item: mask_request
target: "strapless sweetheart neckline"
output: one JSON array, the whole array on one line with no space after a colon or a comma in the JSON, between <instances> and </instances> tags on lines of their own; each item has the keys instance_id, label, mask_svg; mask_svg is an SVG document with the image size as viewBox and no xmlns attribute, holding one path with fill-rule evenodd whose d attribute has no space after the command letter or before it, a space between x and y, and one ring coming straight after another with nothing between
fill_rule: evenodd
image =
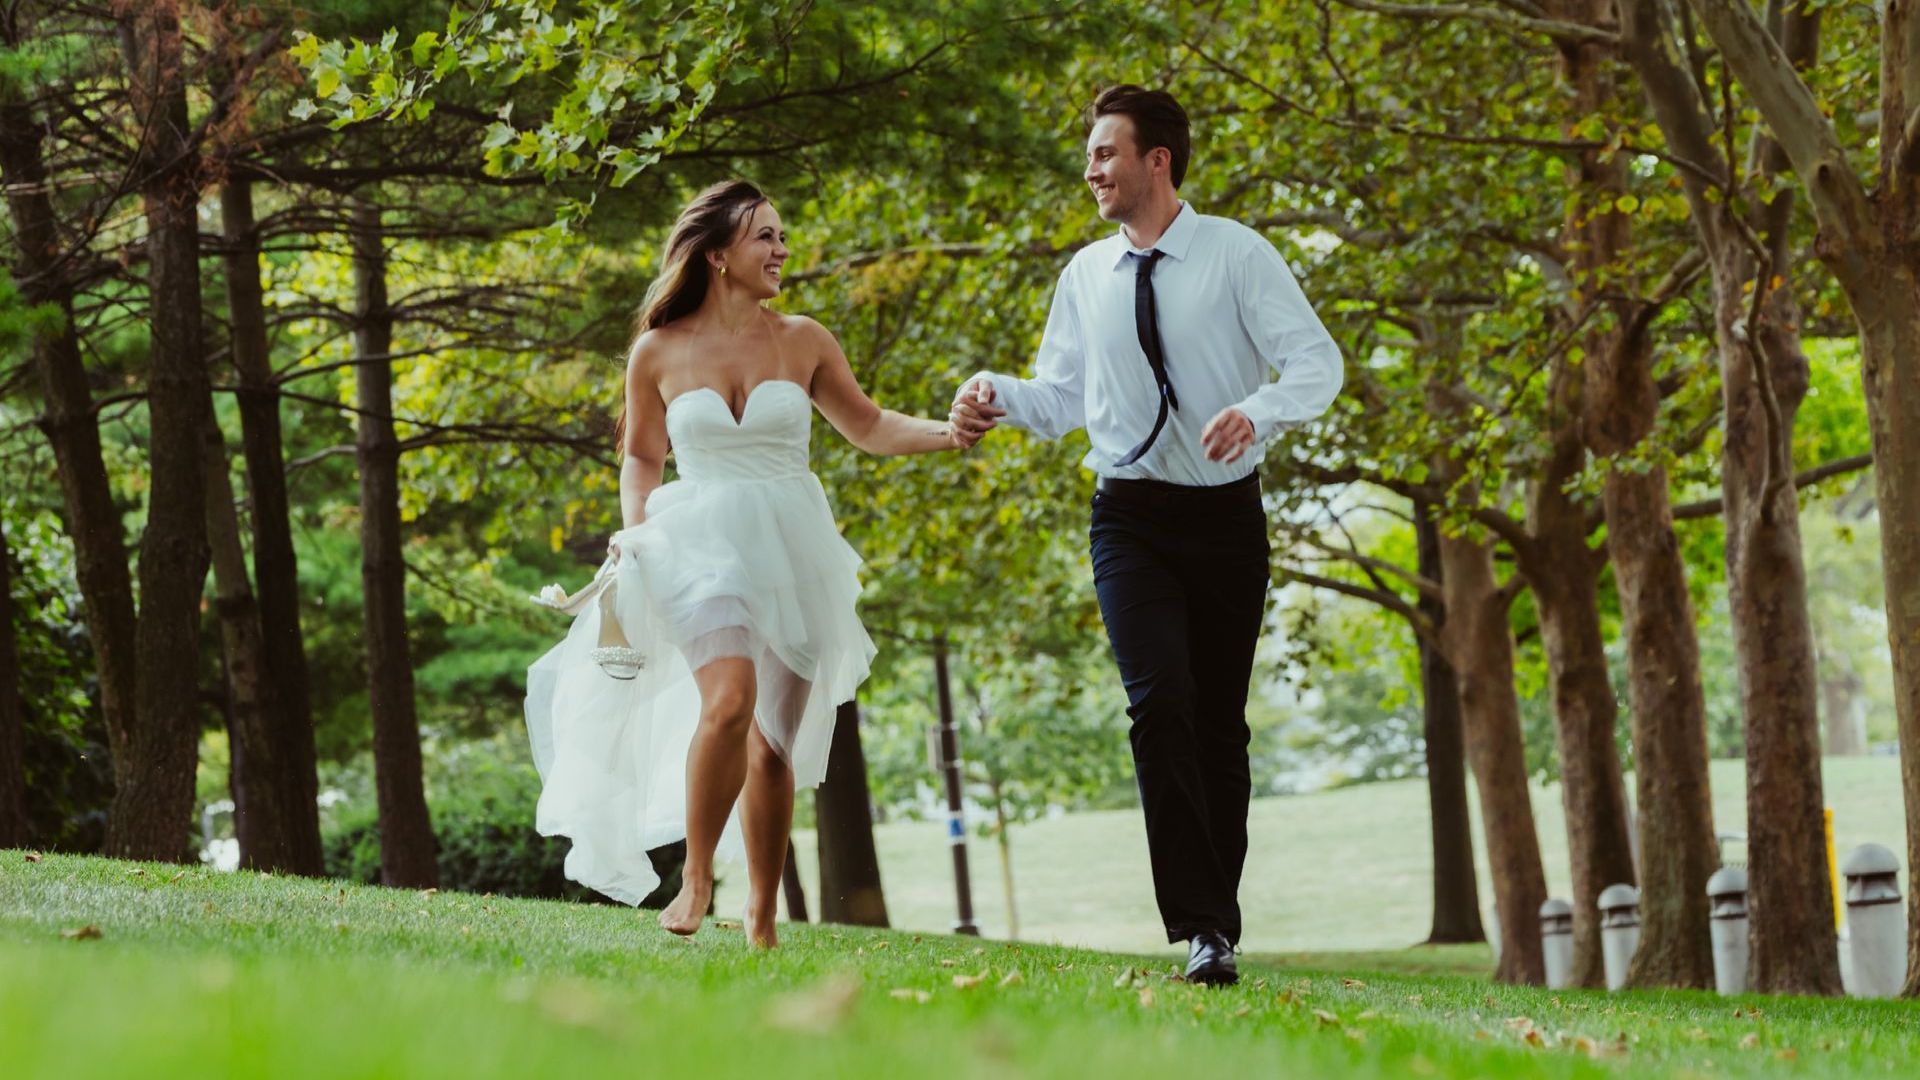
<instances>
[{"instance_id":1,"label":"strapless sweetheart neckline","mask_svg":"<svg viewBox=\"0 0 1920 1080\"><path fill-rule=\"evenodd\" d=\"M794 387L805 394L807 389L796 380L780 378L768 378L756 383L747 393L739 414L735 415L725 394L716 387L703 385L677 394L665 407L670 410L673 405L684 399L705 391L713 395L721 403L736 427L744 426L746 416L755 395L762 389L772 384L783 384Z\"/></svg>"}]
</instances>

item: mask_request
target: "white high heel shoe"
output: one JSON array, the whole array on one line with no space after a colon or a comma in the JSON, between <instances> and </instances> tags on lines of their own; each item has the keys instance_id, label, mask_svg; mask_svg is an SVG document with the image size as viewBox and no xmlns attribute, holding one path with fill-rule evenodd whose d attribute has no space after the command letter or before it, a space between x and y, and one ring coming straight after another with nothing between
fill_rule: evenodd
<instances>
[{"instance_id":1,"label":"white high heel shoe","mask_svg":"<svg viewBox=\"0 0 1920 1080\"><path fill-rule=\"evenodd\" d=\"M634 679L646 665L646 656L631 646L615 614L615 600L617 596L616 558L609 558L586 587L569 597L558 585L548 585L537 595L528 598L534 602L569 615L578 615L591 602L598 600L600 617L597 646L588 655L610 677L624 681Z\"/></svg>"}]
</instances>

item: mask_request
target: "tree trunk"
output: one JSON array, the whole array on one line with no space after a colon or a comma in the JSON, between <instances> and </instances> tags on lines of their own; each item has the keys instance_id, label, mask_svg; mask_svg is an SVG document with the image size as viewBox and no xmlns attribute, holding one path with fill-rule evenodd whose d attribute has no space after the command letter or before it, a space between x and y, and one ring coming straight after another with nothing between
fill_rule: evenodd
<instances>
[{"instance_id":1,"label":"tree trunk","mask_svg":"<svg viewBox=\"0 0 1920 1080\"><path fill-rule=\"evenodd\" d=\"M1817 669L1807 599L1790 444L1793 419L1808 384L1808 365L1790 323L1760 328L1752 343L1762 356L1741 345L1733 320L1745 321L1743 286L1752 284L1747 274L1725 274L1715 287L1725 417L1722 474L1730 612L1739 662L1746 749L1751 987L1759 992L1837 995L1841 992L1823 809ZM1754 371L1756 362L1768 363L1777 417L1770 421Z\"/></svg>"},{"instance_id":2,"label":"tree trunk","mask_svg":"<svg viewBox=\"0 0 1920 1080\"><path fill-rule=\"evenodd\" d=\"M1440 651L1423 637L1419 640L1423 701L1423 738L1429 800L1433 867L1433 917L1427 944L1478 942L1487 940L1480 912L1467 794L1460 697L1455 672ZM1416 520L1419 573L1430 580L1443 581L1439 531L1423 508ZM1445 607L1439 600L1423 596L1419 606L1436 627L1444 627Z\"/></svg>"},{"instance_id":3,"label":"tree trunk","mask_svg":"<svg viewBox=\"0 0 1920 1080\"><path fill-rule=\"evenodd\" d=\"M782 889L790 922L803 923L809 921L809 917L803 884L800 878L793 846L790 841L786 850L782 873Z\"/></svg>"},{"instance_id":4,"label":"tree trunk","mask_svg":"<svg viewBox=\"0 0 1920 1080\"><path fill-rule=\"evenodd\" d=\"M1889 268L1889 278L1904 303L1901 309L1864 310L1856 303L1863 331L1861 338L1882 539L1883 568L1906 816L1908 870L1920 865L1920 295L1919 268ZM1920 902L1909 902L1909 977L1903 994L1920 997Z\"/></svg>"},{"instance_id":5,"label":"tree trunk","mask_svg":"<svg viewBox=\"0 0 1920 1080\"><path fill-rule=\"evenodd\" d=\"M1920 6L1909 0L1891 0L1882 7L1878 177L1870 187L1854 170L1831 122L1750 5L1729 0L1692 0L1692 6L1729 68L1753 100L1805 186L1819 229L1815 250L1845 290L1857 321L1879 509L1896 720L1901 742L1909 869L1920 864L1920 264L1910 243L1920 214L1920 144L1915 144L1915 108L1920 105ZM1909 903L1908 996L1920 995L1920 904Z\"/></svg>"},{"instance_id":6,"label":"tree trunk","mask_svg":"<svg viewBox=\"0 0 1920 1080\"><path fill-rule=\"evenodd\" d=\"M1628 652L1629 693L1635 754L1641 888L1641 940L1628 975L1632 986L1704 987L1713 984L1705 883L1719 862L1712 818L1698 644L1683 562L1673 527L1666 471L1657 465L1644 469L1612 468L1605 478L1604 497L1610 552L1619 593ZM1588 438L1595 452L1609 456L1631 450L1651 431L1658 403L1644 338L1635 335L1587 362Z\"/></svg>"},{"instance_id":7,"label":"tree trunk","mask_svg":"<svg viewBox=\"0 0 1920 1080\"><path fill-rule=\"evenodd\" d=\"M136 690L142 714L131 744L134 762L124 769L109 814L106 852L125 857L178 861L188 855L201 713L198 682L200 601L210 559L206 529L203 437L210 418L210 387L203 346L199 284L198 153L192 142L184 83L181 27L169 8L157 6L123 17L120 30L134 109L150 119L133 170L140 179L147 229L150 342L147 386L151 484L138 562L140 608L136 631Z\"/></svg>"},{"instance_id":8,"label":"tree trunk","mask_svg":"<svg viewBox=\"0 0 1920 1080\"><path fill-rule=\"evenodd\" d=\"M1019 929L1015 882L1008 821L998 776L990 778L991 795L993 799L996 825L995 833L1000 860L1003 888L1003 898L1007 915L1007 936L1009 940L1019 939Z\"/></svg>"},{"instance_id":9,"label":"tree trunk","mask_svg":"<svg viewBox=\"0 0 1920 1080\"><path fill-rule=\"evenodd\" d=\"M24 847L29 843L24 761L25 713L20 682L22 670L20 663L12 591L12 557L4 529L4 523L0 523L0 848Z\"/></svg>"},{"instance_id":10,"label":"tree trunk","mask_svg":"<svg viewBox=\"0 0 1920 1080\"><path fill-rule=\"evenodd\" d=\"M1467 756L1476 777L1501 938L1496 981L1535 985L1545 982L1538 912L1546 897L1543 868L1531 807L1523 741L1514 686L1513 643L1508 620L1509 596L1495 583L1492 545L1444 535L1440 542L1447 621L1443 635L1448 659L1458 674Z\"/></svg>"},{"instance_id":11,"label":"tree trunk","mask_svg":"<svg viewBox=\"0 0 1920 1080\"><path fill-rule=\"evenodd\" d=\"M308 675L299 610L299 585L284 467L278 393L271 365L260 276L260 255L249 181L233 177L221 189L225 273L231 325L231 349L239 386L237 399L247 471L253 538L253 570L266 667L277 703L263 736L272 747L271 773L262 772L268 762L250 761L251 778L273 791L285 810L270 846L276 870L317 876L322 870L313 725ZM248 857L242 836L243 859Z\"/></svg>"},{"instance_id":12,"label":"tree trunk","mask_svg":"<svg viewBox=\"0 0 1920 1080\"><path fill-rule=\"evenodd\" d=\"M24 304L51 309L57 318L39 326L31 347L46 403L39 423L52 448L63 501L65 531L75 545L76 577L95 665L102 713L107 728L116 785L133 765L132 736L138 725L135 667L136 617L129 563L119 510L114 504L73 315L73 288L61 263L62 248L41 153L42 129L26 103L0 102L0 175L4 175L16 249L15 274ZM29 34L18 6L0 8L0 31L8 48L19 48Z\"/></svg>"},{"instance_id":13,"label":"tree trunk","mask_svg":"<svg viewBox=\"0 0 1920 1080\"><path fill-rule=\"evenodd\" d=\"M860 718L857 702L849 701L838 706L824 782L814 790L819 866L819 901L821 922L884 927L889 924L874 840L871 800L859 732Z\"/></svg>"},{"instance_id":14,"label":"tree trunk","mask_svg":"<svg viewBox=\"0 0 1920 1080\"><path fill-rule=\"evenodd\" d=\"M211 545L215 586L215 612L220 626L229 698L230 788L235 806L235 828L243 869L289 870L289 840L300 818L314 815L312 804L302 805L303 792L273 782L286 772L271 730L282 706L268 668L257 607L247 571L241 525L235 508L224 437L210 415L205 443L207 527Z\"/></svg>"},{"instance_id":15,"label":"tree trunk","mask_svg":"<svg viewBox=\"0 0 1920 1080\"><path fill-rule=\"evenodd\" d=\"M1726 563L1746 740L1751 985L1760 992L1840 993L1825 835L1819 748L1818 679L1802 558L1791 452L1793 421L1808 384L1807 361L1798 342L1797 315L1783 280L1791 275L1789 236L1794 197L1790 190L1765 199L1754 227L1748 228L1723 193L1692 173L1681 177L1712 276L1725 435L1722 468ZM1639 72L1656 117L1677 153L1705 163L1722 187L1728 182L1709 111L1696 82L1679 66L1675 28L1653 0L1637 0L1624 11L1626 54ZM1817 15L1773 0L1769 12L1789 61L1809 62L1817 56ZM1778 145L1763 137L1755 146L1754 173L1765 181L1790 167ZM1750 325L1753 298L1762 301L1760 325ZM1747 238L1756 236L1766 247L1764 263Z\"/></svg>"},{"instance_id":16,"label":"tree trunk","mask_svg":"<svg viewBox=\"0 0 1920 1080\"><path fill-rule=\"evenodd\" d=\"M1587 507L1569 496L1565 487L1586 462L1580 427L1581 378L1577 368L1559 363L1550 378L1549 393L1555 418L1551 455L1529 488L1530 541L1515 548L1533 594L1548 666L1572 883L1574 949L1570 986L1599 987L1605 983L1596 898L1606 886L1636 881L1624 783L1616 740L1617 704L1610 680L1598 604L1599 579L1603 564L1587 546Z\"/></svg>"},{"instance_id":17,"label":"tree trunk","mask_svg":"<svg viewBox=\"0 0 1920 1080\"><path fill-rule=\"evenodd\" d=\"M1861 692L1864 683L1843 657L1829 657L1829 663L1841 667L1838 672L1822 679L1821 686L1822 710L1825 731L1824 754L1831 757L1866 755L1867 747Z\"/></svg>"},{"instance_id":18,"label":"tree trunk","mask_svg":"<svg viewBox=\"0 0 1920 1080\"><path fill-rule=\"evenodd\" d=\"M375 204L362 200L355 204L352 246L356 288L356 374L365 654L369 678L383 885L426 888L437 884L436 846L425 796L405 603L405 571L398 485L399 447L391 411L391 363L392 315L387 302L381 211Z\"/></svg>"}]
</instances>

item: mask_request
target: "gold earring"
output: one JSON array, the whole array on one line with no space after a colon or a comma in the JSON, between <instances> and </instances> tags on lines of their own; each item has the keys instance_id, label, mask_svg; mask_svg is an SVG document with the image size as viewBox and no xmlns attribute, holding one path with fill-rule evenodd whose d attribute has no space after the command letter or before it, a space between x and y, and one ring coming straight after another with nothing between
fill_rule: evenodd
<instances>
[{"instance_id":1,"label":"gold earring","mask_svg":"<svg viewBox=\"0 0 1920 1080\"><path fill-rule=\"evenodd\" d=\"M724 277L727 273L727 267L723 265L719 267L719 273Z\"/></svg>"}]
</instances>

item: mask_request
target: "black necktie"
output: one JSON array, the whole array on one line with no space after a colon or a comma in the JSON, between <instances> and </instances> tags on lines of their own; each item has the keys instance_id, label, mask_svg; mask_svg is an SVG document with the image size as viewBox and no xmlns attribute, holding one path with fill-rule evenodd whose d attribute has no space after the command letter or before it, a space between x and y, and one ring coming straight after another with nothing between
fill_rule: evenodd
<instances>
[{"instance_id":1,"label":"black necktie","mask_svg":"<svg viewBox=\"0 0 1920 1080\"><path fill-rule=\"evenodd\" d=\"M1152 429L1144 441L1118 462L1116 468L1134 464L1153 444L1165 425L1170 407L1176 411L1179 407L1177 397L1170 382L1160 336L1151 277L1154 264L1165 255L1156 249L1144 254L1129 251L1128 258L1136 261L1135 300L1136 326L1139 342L1152 370L1160 397L1158 413Z\"/></svg>"}]
</instances>

